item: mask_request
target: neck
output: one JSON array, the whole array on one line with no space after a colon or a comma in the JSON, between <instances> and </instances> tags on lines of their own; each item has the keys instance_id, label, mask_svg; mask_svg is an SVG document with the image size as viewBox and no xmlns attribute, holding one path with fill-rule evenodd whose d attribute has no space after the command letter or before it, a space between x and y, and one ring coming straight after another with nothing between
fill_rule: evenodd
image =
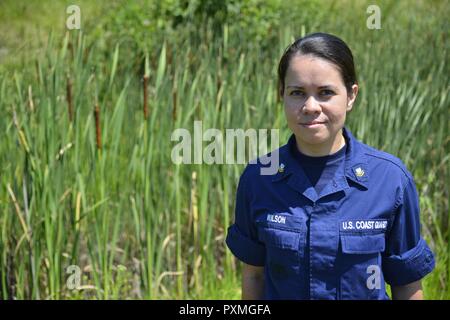
<instances>
[{"instance_id":1,"label":"neck","mask_svg":"<svg viewBox=\"0 0 450 320\"><path fill-rule=\"evenodd\" d=\"M297 147L300 152L308 156L317 157L325 156L333 154L341 149L345 144L345 139L343 135L341 130L329 143L319 144L321 145L313 144L306 144L303 142L299 143L301 139L297 139Z\"/></svg>"}]
</instances>

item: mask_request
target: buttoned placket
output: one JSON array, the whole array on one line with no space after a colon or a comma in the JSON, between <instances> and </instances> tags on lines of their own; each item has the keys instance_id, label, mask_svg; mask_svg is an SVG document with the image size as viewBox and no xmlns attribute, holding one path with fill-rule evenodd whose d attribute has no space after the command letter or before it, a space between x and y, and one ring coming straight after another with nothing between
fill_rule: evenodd
<instances>
[{"instance_id":1,"label":"buttoned placket","mask_svg":"<svg viewBox=\"0 0 450 320\"><path fill-rule=\"evenodd\" d=\"M319 201L331 195L342 192L342 198L346 197L346 189L350 189L347 178L367 188L368 178L365 155L361 154L355 155L355 147L351 134L344 131L347 144L347 152L344 159L344 163L340 166L333 179L325 187L319 195L311 184L302 167L289 154L285 154L286 164L282 163L283 169L274 180L275 181L287 178L288 185L310 201L311 205L304 208L309 218L309 241L306 245L309 253L309 295L310 299L333 299L338 297L339 280L333 270L339 247L339 200ZM366 169L363 176L355 174ZM332 282L336 286L329 286Z\"/></svg>"},{"instance_id":2,"label":"buttoned placket","mask_svg":"<svg viewBox=\"0 0 450 320\"><path fill-rule=\"evenodd\" d=\"M345 189L349 188L344 172L344 167L342 164L331 182L325 186L319 196L301 167L297 167L296 173L292 174L287 181L288 185L310 201L311 205L305 208L309 218L309 243L307 243L309 255L309 265L307 269L309 272L309 295L311 299L329 299L336 296L337 287L331 287L327 284L337 281L332 271L338 250L339 241L338 214L336 201L324 202L319 201L328 196L339 192L344 191L343 198L345 195Z\"/></svg>"}]
</instances>

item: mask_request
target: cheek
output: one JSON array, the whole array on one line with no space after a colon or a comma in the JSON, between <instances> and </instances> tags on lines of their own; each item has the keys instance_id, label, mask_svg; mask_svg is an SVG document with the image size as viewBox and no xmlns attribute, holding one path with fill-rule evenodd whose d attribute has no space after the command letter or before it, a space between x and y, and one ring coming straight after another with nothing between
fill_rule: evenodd
<instances>
[{"instance_id":1,"label":"cheek","mask_svg":"<svg viewBox=\"0 0 450 320\"><path fill-rule=\"evenodd\" d=\"M297 112L299 108L299 104L301 103L298 99L294 99L287 97L283 100L284 102L284 106L286 113L288 113L292 114Z\"/></svg>"},{"instance_id":2,"label":"cheek","mask_svg":"<svg viewBox=\"0 0 450 320\"><path fill-rule=\"evenodd\" d=\"M341 98L339 99L333 99L327 103L323 104L322 106L323 106L322 110L329 118L334 119L339 119L346 116L347 101L345 99Z\"/></svg>"},{"instance_id":3,"label":"cheek","mask_svg":"<svg viewBox=\"0 0 450 320\"><path fill-rule=\"evenodd\" d=\"M284 110L287 120L290 121L295 120L296 116L297 116L296 111L296 110L295 106L291 105L287 103L284 103Z\"/></svg>"}]
</instances>

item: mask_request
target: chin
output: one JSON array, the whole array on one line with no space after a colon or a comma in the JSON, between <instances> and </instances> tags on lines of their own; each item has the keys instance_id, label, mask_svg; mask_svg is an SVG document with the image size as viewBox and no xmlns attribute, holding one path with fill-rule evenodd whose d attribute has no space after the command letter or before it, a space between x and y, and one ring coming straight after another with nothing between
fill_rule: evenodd
<instances>
[{"instance_id":1,"label":"chin","mask_svg":"<svg viewBox=\"0 0 450 320\"><path fill-rule=\"evenodd\" d=\"M302 136L303 138L302 140L307 143L311 145L320 145L329 140L327 139L320 138L314 137L308 137Z\"/></svg>"},{"instance_id":2,"label":"chin","mask_svg":"<svg viewBox=\"0 0 450 320\"><path fill-rule=\"evenodd\" d=\"M312 144L319 144L324 142L328 140L330 137L329 133L324 130L317 131L303 130L299 130L298 135L306 142Z\"/></svg>"}]
</instances>

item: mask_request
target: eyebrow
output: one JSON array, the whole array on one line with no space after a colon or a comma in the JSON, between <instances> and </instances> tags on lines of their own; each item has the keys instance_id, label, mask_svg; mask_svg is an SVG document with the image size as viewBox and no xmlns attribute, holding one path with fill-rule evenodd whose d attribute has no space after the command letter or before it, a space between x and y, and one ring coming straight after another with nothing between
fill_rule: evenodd
<instances>
[{"instance_id":1,"label":"eyebrow","mask_svg":"<svg viewBox=\"0 0 450 320\"><path fill-rule=\"evenodd\" d=\"M324 85L322 86L317 87L320 89L330 89L337 90L335 86L331 85ZM300 86L287 86L288 89L304 89L304 87Z\"/></svg>"}]
</instances>

